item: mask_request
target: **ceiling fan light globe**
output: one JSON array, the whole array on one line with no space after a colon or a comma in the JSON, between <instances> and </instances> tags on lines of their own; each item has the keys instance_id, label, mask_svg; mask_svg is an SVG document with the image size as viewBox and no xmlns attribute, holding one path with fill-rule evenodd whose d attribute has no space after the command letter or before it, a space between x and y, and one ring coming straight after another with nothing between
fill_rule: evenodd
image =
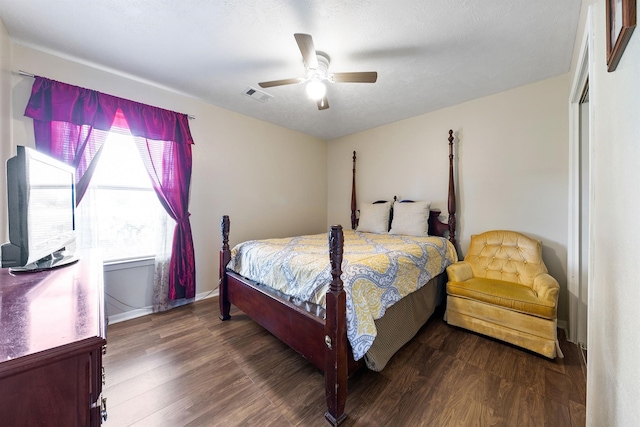
<instances>
[{"instance_id":1,"label":"ceiling fan light globe","mask_svg":"<svg viewBox=\"0 0 640 427\"><path fill-rule=\"evenodd\" d=\"M307 94L309 98L316 101L321 99L325 96L326 92L326 86L320 81L316 80L312 80L307 84L306 89Z\"/></svg>"}]
</instances>

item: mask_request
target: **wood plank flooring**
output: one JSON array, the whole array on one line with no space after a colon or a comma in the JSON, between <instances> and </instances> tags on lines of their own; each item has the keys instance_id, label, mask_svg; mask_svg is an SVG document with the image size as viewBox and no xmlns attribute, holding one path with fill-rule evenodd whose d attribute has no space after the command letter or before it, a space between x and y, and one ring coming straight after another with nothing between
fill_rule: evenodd
<instances>
[{"instance_id":1,"label":"wood plank flooring","mask_svg":"<svg viewBox=\"0 0 640 427\"><path fill-rule=\"evenodd\" d=\"M164 313L151 315L109 326L105 356L106 384L103 393L107 398L108 417L105 427L136 426L326 426L323 375L314 366L233 307L231 321L221 322L218 318L218 299L211 298ZM398 352L382 372L362 371L349 381L346 426L570 426L585 426L586 380L578 347L561 339L561 346L566 358L552 361L529 352L446 324L441 312L437 312L413 340Z\"/></svg>"}]
</instances>

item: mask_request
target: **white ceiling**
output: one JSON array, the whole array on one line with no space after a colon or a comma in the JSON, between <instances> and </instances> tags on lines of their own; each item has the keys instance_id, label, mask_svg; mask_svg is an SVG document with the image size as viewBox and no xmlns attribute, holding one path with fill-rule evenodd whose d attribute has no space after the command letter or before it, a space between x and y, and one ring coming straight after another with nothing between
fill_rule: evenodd
<instances>
[{"instance_id":1,"label":"white ceiling","mask_svg":"<svg viewBox=\"0 0 640 427\"><path fill-rule=\"evenodd\" d=\"M135 76L201 99L211 104L328 140L559 75L569 71L581 0L228 0L0 0L0 16L14 42L59 54ZM330 72L378 71L378 80L375 84L347 83L330 83L327 92L330 108L322 111L306 96L303 84L260 89L273 96L273 101L262 103L243 94L248 87L259 89L258 82L304 76L302 57L293 36L296 32L312 34L316 50L327 52L331 56Z\"/></svg>"}]
</instances>

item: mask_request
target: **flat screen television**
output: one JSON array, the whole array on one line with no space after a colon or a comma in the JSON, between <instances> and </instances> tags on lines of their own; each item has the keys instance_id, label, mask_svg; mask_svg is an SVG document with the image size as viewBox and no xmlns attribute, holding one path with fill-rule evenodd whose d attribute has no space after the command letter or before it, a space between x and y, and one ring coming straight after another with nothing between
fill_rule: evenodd
<instances>
[{"instance_id":1,"label":"flat screen television","mask_svg":"<svg viewBox=\"0 0 640 427\"><path fill-rule=\"evenodd\" d=\"M17 146L17 155L7 160L7 187L9 242L1 246L1 268L9 268L13 271L36 271L58 267L72 263L77 260L71 250L75 242L75 173L73 168L65 164L28 147Z\"/></svg>"}]
</instances>

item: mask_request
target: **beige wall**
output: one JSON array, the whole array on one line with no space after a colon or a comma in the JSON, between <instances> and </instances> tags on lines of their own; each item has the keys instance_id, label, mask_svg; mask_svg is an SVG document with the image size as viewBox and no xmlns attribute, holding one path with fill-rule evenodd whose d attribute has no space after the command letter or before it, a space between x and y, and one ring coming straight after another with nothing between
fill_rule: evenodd
<instances>
[{"instance_id":1,"label":"beige wall","mask_svg":"<svg viewBox=\"0 0 640 427\"><path fill-rule=\"evenodd\" d=\"M13 71L20 70L152 105L193 115L197 118L189 122L195 143L193 151L193 170L190 209L196 256L197 294L217 288L218 278L218 254L221 244L219 223L222 215L227 213L231 218L231 244L253 238L323 232L326 228L326 143L319 139L209 105L196 99L114 73L85 65L22 46L13 44ZM8 143L13 152L16 144L34 146L32 120L22 116L28 99L32 82L31 78L14 75L12 79L12 95L14 136L12 140L3 139L3 149Z\"/></svg>"},{"instance_id":2,"label":"beige wall","mask_svg":"<svg viewBox=\"0 0 640 427\"><path fill-rule=\"evenodd\" d=\"M590 77L590 102L595 110L593 175L594 199L592 207L594 252L592 260L593 275L590 282L589 304L587 398L587 426L640 426L640 357L640 308L640 224L637 220L640 214L640 35L636 29L615 72L607 73L605 47L606 33L605 0L600 0L594 3L593 14L594 51L591 56L593 73Z\"/></svg>"},{"instance_id":3,"label":"beige wall","mask_svg":"<svg viewBox=\"0 0 640 427\"><path fill-rule=\"evenodd\" d=\"M559 319L566 319L566 277L568 158L568 113L569 75L558 77L346 137L329 141L328 166L328 221L350 225L351 151L357 150L357 190L359 203L397 197L432 201L432 205L446 214L448 177L448 130L453 129L456 135L455 148L457 172L458 227L459 247L463 256L468 247L470 235L492 229L509 229L522 232L542 241L544 259L551 273L558 279L562 288L559 311Z\"/></svg>"}]
</instances>

